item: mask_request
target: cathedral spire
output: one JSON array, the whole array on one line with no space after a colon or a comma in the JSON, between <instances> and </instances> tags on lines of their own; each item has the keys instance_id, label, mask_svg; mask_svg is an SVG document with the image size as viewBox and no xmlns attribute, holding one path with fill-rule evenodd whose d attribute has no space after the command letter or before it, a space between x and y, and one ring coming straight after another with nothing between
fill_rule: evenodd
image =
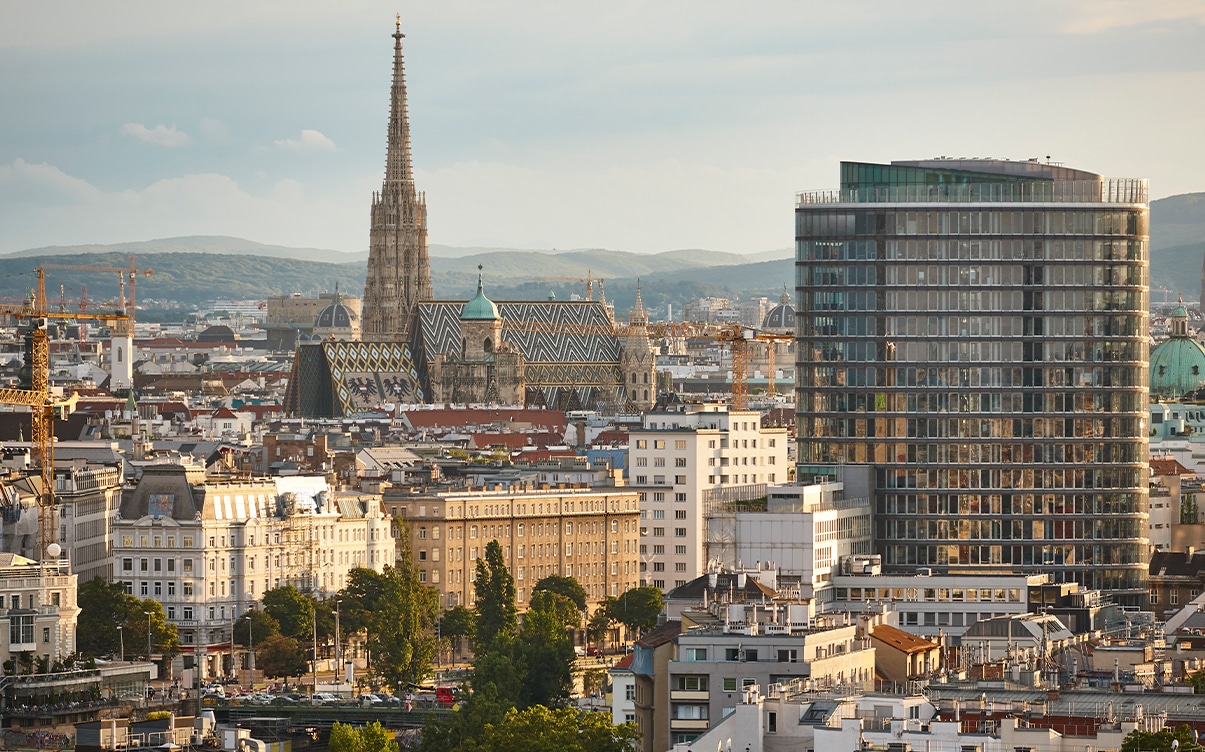
<instances>
[{"instance_id":1,"label":"cathedral spire","mask_svg":"<svg viewBox=\"0 0 1205 752\"><path fill-rule=\"evenodd\" d=\"M373 196L368 267L364 293L362 339L372 342L406 342L409 338L410 328L418 301L433 299L427 237L427 211L424 195L416 190L413 178L403 47L399 13L395 22L393 71L385 173L381 190Z\"/></svg>"},{"instance_id":2,"label":"cathedral spire","mask_svg":"<svg viewBox=\"0 0 1205 752\"><path fill-rule=\"evenodd\" d=\"M629 316L629 324L632 326L647 326L648 322L648 316L642 302L641 289L641 285L638 279L637 284L635 302Z\"/></svg>"}]
</instances>

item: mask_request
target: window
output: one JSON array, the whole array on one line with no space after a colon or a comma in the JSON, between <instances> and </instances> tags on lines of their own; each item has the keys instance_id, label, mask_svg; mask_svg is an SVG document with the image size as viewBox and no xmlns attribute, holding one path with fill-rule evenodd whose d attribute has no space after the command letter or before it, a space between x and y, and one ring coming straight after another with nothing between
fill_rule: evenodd
<instances>
[{"instance_id":1,"label":"window","mask_svg":"<svg viewBox=\"0 0 1205 752\"><path fill-rule=\"evenodd\" d=\"M683 439L676 439L675 442L675 449L687 449L687 441Z\"/></svg>"},{"instance_id":2,"label":"window","mask_svg":"<svg viewBox=\"0 0 1205 752\"><path fill-rule=\"evenodd\" d=\"M666 465L664 457L654 457L654 467L663 467Z\"/></svg>"},{"instance_id":3,"label":"window","mask_svg":"<svg viewBox=\"0 0 1205 752\"><path fill-rule=\"evenodd\" d=\"M184 572L193 572L193 561L190 557L182 560L182 568Z\"/></svg>"},{"instance_id":4,"label":"window","mask_svg":"<svg viewBox=\"0 0 1205 752\"><path fill-rule=\"evenodd\" d=\"M737 681L736 677L723 677L723 692L735 692L737 689Z\"/></svg>"},{"instance_id":5,"label":"window","mask_svg":"<svg viewBox=\"0 0 1205 752\"><path fill-rule=\"evenodd\" d=\"M1159 601L1158 591L1152 587L1149 593L1149 599L1151 604L1157 604Z\"/></svg>"},{"instance_id":6,"label":"window","mask_svg":"<svg viewBox=\"0 0 1205 752\"><path fill-rule=\"evenodd\" d=\"M767 733L777 733L777 713L773 711L769 711L767 717Z\"/></svg>"},{"instance_id":7,"label":"window","mask_svg":"<svg viewBox=\"0 0 1205 752\"><path fill-rule=\"evenodd\" d=\"M665 533L665 527L653 527L653 537L664 537Z\"/></svg>"},{"instance_id":8,"label":"window","mask_svg":"<svg viewBox=\"0 0 1205 752\"><path fill-rule=\"evenodd\" d=\"M686 510L678 509L680 510L675 510L675 519L680 520L686 520L687 516Z\"/></svg>"},{"instance_id":9,"label":"window","mask_svg":"<svg viewBox=\"0 0 1205 752\"><path fill-rule=\"evenodd\" d=\"M664 449L666 445L666 441L663 439L654 440L654 449Z\"/></svg>"},{"instance_id":10,"label":"window","mask_svg":"<svg viewBox=\"0 0 1205 752\"><path fill-rule=\"evenodd\" d=\"M635 466L640 467L647 467L647 457L642 457L635 458Z\"/></svg>"},{"instance_id":11,"label":"window","mask_svg":"<svg viewBox=\"0 0 1205 752\"><path fill-rule=\"evenodd\" d=\"M653 562L653 571L657 572L661 572L665 571L665 562Z\"/></svg>"},{"instance_id":12,"label":"window","mask_svg":"<svg viewBox=\"0 0 1205 752\"><path fill-rule=\"evenodd\" d=\"M778 649L778 662L782 662L793 663L797 662L797 649Z\"/></svg>"},{"instance_id":13,"label":"window","mask_svg":"<svg viewBox=\"0 0 1205 752\"><path fill-rule=\"evenodd\" d=\"M663 555L665 552L665 545L654 545L653 550L653 554L659 554Z\"/></svg>"},{"instance_id":14,"label":"window","mask_svg":"<svg viewBox=\"0 0 1205 752\"><path fill-rule=\"evenodd\" d=\"M162 582L154 582L154 596L162 596Z\"/></svg>"},{"instance_id":15,"label":"window","mask_svg":"<svg viewBox=\"0 0 1205 752\"><path fill-rule=\"evenodd\" d=\"M686 546L682 545L675 545L675 555L684 555L687 553Z\"/></svg>"},{"instance_id":16,"label":"window","mask_svg":"<svg viewBox=\"0 0 1205 752\"><path fill-rule=\"evenodd\" d=\"M683 562L675 562L675 572L686 572L686 564Z\"/></svg>"},{"instance_id":17,"label":"window","mask_svg":"<svg viewBox=\"0 0 1205 752\"><path fill-rule=\"evenodd\" d=\"M688 648L685 649L685 661L692 662L703 661L707 661L708 652L707 648ZM693 677L696 679L702 679L704 683L704 689L706 689L706 677Z\"/></svg>"},{"instance_id":18,"label":"window","mask_svg":"<svg viewBox=\"0 0 1205 752\"><path fill-rule=\"evenodd\" d=\"M140 594L145 597L149 595L148 588L148 582L143 580L140 584Z\"/></svg>"},{"instance_id":19,"label":"window","mask_svg":"<svg viewBox=\"0 0 1205 752\"><path fill-rule=\"evenodd\" d=\"M10 645L22 645L34 643L34 614L22 615L16 615L10 614Z\"/></svg>"},{"instance_id":20,"label":"window","mask_svg":"<svg viewBox=\"0 0 1205 752\"><path fill-rule=\"evenodd\" d=\"M675 495L675 502L686 502L686 494L678 491Z\"/></svg>"},{"instance_id":21,"label":"window","mask_svg":"<svg viewBox=\"0 0 1205 752\"><path fill-rule=\"evenodd\" d=\"M708 677L705 675L680 675L675 677L674 686L676 691L708 691ZM702 660L706 660L705 655Z\"/></svg>"},{"instance_id":22,"label":"window","mask_svg":"<svg viewBox=\"0 0 1205 752\"><path fill-rule=\"evenodd\" d=\"M653 519L665 519L665 509L653 509Z\"/></svg>"},{"instance_id":23,"label":"window","mask_svg":"<svg viewBox=\"0 0 1205 752\"><path fill-rule=\"evenodd\" d=\"M626 685L625 688L625 699L630 701L635 699L635 685Z\"/></svg>"},{"instance_id":24,"label":"window","mask_svg":"<svg viewBox=\"0 0 1205 752\"><path fill-rule=\"evenodd\" d=\"M182 592L184 596L192 596L194 592L193 582L183 582L182 585Z\"/></svg>"},{"instance_id":25,"label":"window","mask_svg":"<svg viewBox=\"0 0 1205 752\"><path fill-rule=\"evenodd\" d=\"M133 572L133 562L132 558L124 558L122 561L122 572Z\"/></svg>"},{"instance_id":26,"label":"window","mask_svg":"<svg viewBox=\"0 0 1205 752\"><path fill-rule=\"evenodd\" d=\"M636 449L646 449L648 443L646 439L636 439Z\"/></svg>"},{"instance_id":27,"label":"window","mask_svg":"<svg viewBox=\"0 0 1205 752\"><path fill-rule=\"evenodd\" d=\"M148 559L140 559L139 567L141 572L145 572L149 571L149 563Z\"/></svg>"},{"instance_id":28,"label":"window","mask_svg":"<svg viewBox=\"0 0 1205 752\"><path fill-rule=\"evenodd\" d=\"M675 537L687 537L687 528L675 528Z\"/></svg>"},{"instance_id":29,"label":"window","mask_svg":"<svg viewBox=\"0 0 1205 752\"><path fill-rule=\"evenodd\" d=\"M682 485L686 484L687 480L685 475L676 475L675 478L674 483L678 485Z\"/></svg>"}]
</instances>

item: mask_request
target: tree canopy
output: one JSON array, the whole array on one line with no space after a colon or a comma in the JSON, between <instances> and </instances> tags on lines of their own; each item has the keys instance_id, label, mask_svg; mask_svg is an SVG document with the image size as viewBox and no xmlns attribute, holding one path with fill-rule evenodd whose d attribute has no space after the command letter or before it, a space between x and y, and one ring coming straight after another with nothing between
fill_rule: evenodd
<instances>
[{"instance_id":1,"label":"tree canopy","mask_svg":"<svg viewBox=\"0 0 1205 752\"><path fill-rule=\"evenodd\" d=\"M265 676L272 678L300 677L309 670L306 652L298 640L278 634L256 643L255 649L256 659L255 667L263 672Z\"/></svg>"},{"instance_id":2,"label":"tree canopy","mask_svg":"<svg viewBox=\"0 0 1205 752\"><path fill-rule=\"evenodd\" d=\"M660 589L647 586L643 586L626 591L616 598L608 598L605 602L610 618L619 623L624 624L632 633L641 634L655 628L663 606L663 595Z\"/></svg>"},{"instance_id":3,"label":"tree canopy","mask_svg":"<svg viewBox=\"0 0 1205 752\"><path fill-rule=\"evenodd\" d=\"M264 611L252 608L248 610L236 620L233 630L235 643L246 647L253 643L258 645L281 633L280 626L276 619Z\"/></svg>"},{"instance_id":4,"label":"tree canopy","mask_svg":"<svg viewBox=\"0 0 1205 752\"><path fill-rule=\"evenodd\" d=\"M109 583L98 577L79 585L77 600L81 612L77 622L77 649L81 654L92 657L121 654L123 645L126 659L145 658L149 623L153 651L171 656L179 653L179 642L175 624L166 620L161 604L151 599L140 599L126 592L122 583Z\"/></svg>"},{"instance_id":5,"label":"tree canopy","mask_svg":"<svg viewBox=\"0 0 1205 752\"><path fill-rule=\"evenodd\" d=\"M576 607L579 612L586 611L587 607L587 593L584 587L573 577L553 574L540 579L533 588L533 593L546 591L559 594L569 599Z\"/></svg>"},{"instance_id":6,"label":"tree canopy","mask_svg":"<svg viewBox=\"0 0 1205 752\"><path fill-rule=\"evenodd\" d=\"M463 749L468 752L629 752L638 738L635 728L631 723L615 727L608 714L584 712L571 708L550 708L536 705L523 710L511 710L499 722L486 725L481 736L467 740Z\"/></svg>"},{"instance_id":7,"label":"tree canopy","mask_svg":"<svg viewBox=\"0 0 1205 752\"><path fill-rule=\"evenodd\" d=\"M1135 730L1128 734L1123 741L1121 752L1173 752L1173 742L1179 742L1176 746L1177 752L1202 752L1202 747L1197 742L1192 728L1186 724L1173 729L1166 727L1162 730L1157 732L1147 732L1139 730Z\"/></svg>"},{"instance_id":8,"label":"tree canopy","mask_svg":"<svg viewBox=\"0 0 1205 752\"><path fill-rule=\"evenodd\" d=\"M278 622L280 634L299 640L310 640L313 633L315 613L315 603L293 585L284 585L266 591L262 597L263 611Z\"/></svg>"},{"instance_id":9,"label":"tree canopy","mask_svg":"<svg viewBox=\"0 0 1205 752\"><path fill-rule=\"evenodd\" d=\"M332 725L328 746L330 752L399 752L399 747L393 733L383 728L377 720L364 726L357 727L337 722Z\"/></svg>"},{"instance_id":10,"label":"tree canopy","mask_svg":"<svg viewBox=\"0 0 1205 752\"><path fill-rule=\"evenodd\" d=\"M380 574L370 569L356 568L350 573L348 587L342 592L341 619L350 614L355 623L362 623L366 633L367 646L374 658L373 667L388 684L399 690L412 683L419 683L430 675L437 648L435 630L439 609L438 592L420 581L418 571L413 562L407 536L403 533L399 535L399 547L396 565L386 565Z\"/></svg>"},{"instance_id":11,"label":"tree canopy","mask_svg":"<svg viewBox=\"0 0 1205 752\"><path fill-rule=\"evenodd\" d=\"M474 651L486 652L495 639L502 635L514 635L517 631L517 609L515 601L516 591L513 578L506 566L501 546L497 540L490 540L485 549L485 559L477 559L475 588L477 621L474 643Z\"/></svg>"}]
</instances>

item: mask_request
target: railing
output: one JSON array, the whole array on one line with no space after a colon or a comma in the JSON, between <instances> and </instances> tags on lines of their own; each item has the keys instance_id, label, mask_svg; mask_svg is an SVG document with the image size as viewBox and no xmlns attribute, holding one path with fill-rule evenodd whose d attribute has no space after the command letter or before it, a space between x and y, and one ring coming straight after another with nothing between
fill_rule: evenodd
<instances>
[{"instance_id":1,"label":"railing","mask_svg":"<svg viewBox=\"0 0 1205 752\"><path fill-rule=\"evenodd\" d=\"M796 197L796 207L840 203L974 203L982 202L1003 203L1076 203L1135 204L1148 202L1148 181L1144 179L1109 178L1096 181L1042 181L1011 183L991 183L920 185L913 184L828 191L799 192Z\"/></svg>"}]
</instances>

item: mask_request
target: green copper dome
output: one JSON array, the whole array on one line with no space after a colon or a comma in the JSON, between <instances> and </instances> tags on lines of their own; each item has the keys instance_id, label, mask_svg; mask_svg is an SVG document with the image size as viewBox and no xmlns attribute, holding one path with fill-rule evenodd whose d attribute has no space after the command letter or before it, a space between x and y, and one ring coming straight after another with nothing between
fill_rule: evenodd
<instances>
[{"instance_id":1,"label":"green copper dome","mask_svg":"<svg viewBox=\"0 0 1205 752\"><path fill-rule=\"evenodd\" d=\"M1153 349L1149 357L1150 393L1152 398L1177 398L1205 386L1205 348L1185 331L1179 333L1173 323L1173 336ZM1185 313L1181 315L1186 323L1187 317ZM1173 312L1173 317L1180 319Z\"/></svg>"},{"instance_id":2,"label":"green copper dome","mask_svg":"<svg viewBox=\"0 0 1205 752\"><path fill-rule=\"evenodd\" d=\"M501 318L497 305L484 295L480 273L476 296L464 305L460 316L460 320L497 320Z\"/></svg>"}]
</instances>

